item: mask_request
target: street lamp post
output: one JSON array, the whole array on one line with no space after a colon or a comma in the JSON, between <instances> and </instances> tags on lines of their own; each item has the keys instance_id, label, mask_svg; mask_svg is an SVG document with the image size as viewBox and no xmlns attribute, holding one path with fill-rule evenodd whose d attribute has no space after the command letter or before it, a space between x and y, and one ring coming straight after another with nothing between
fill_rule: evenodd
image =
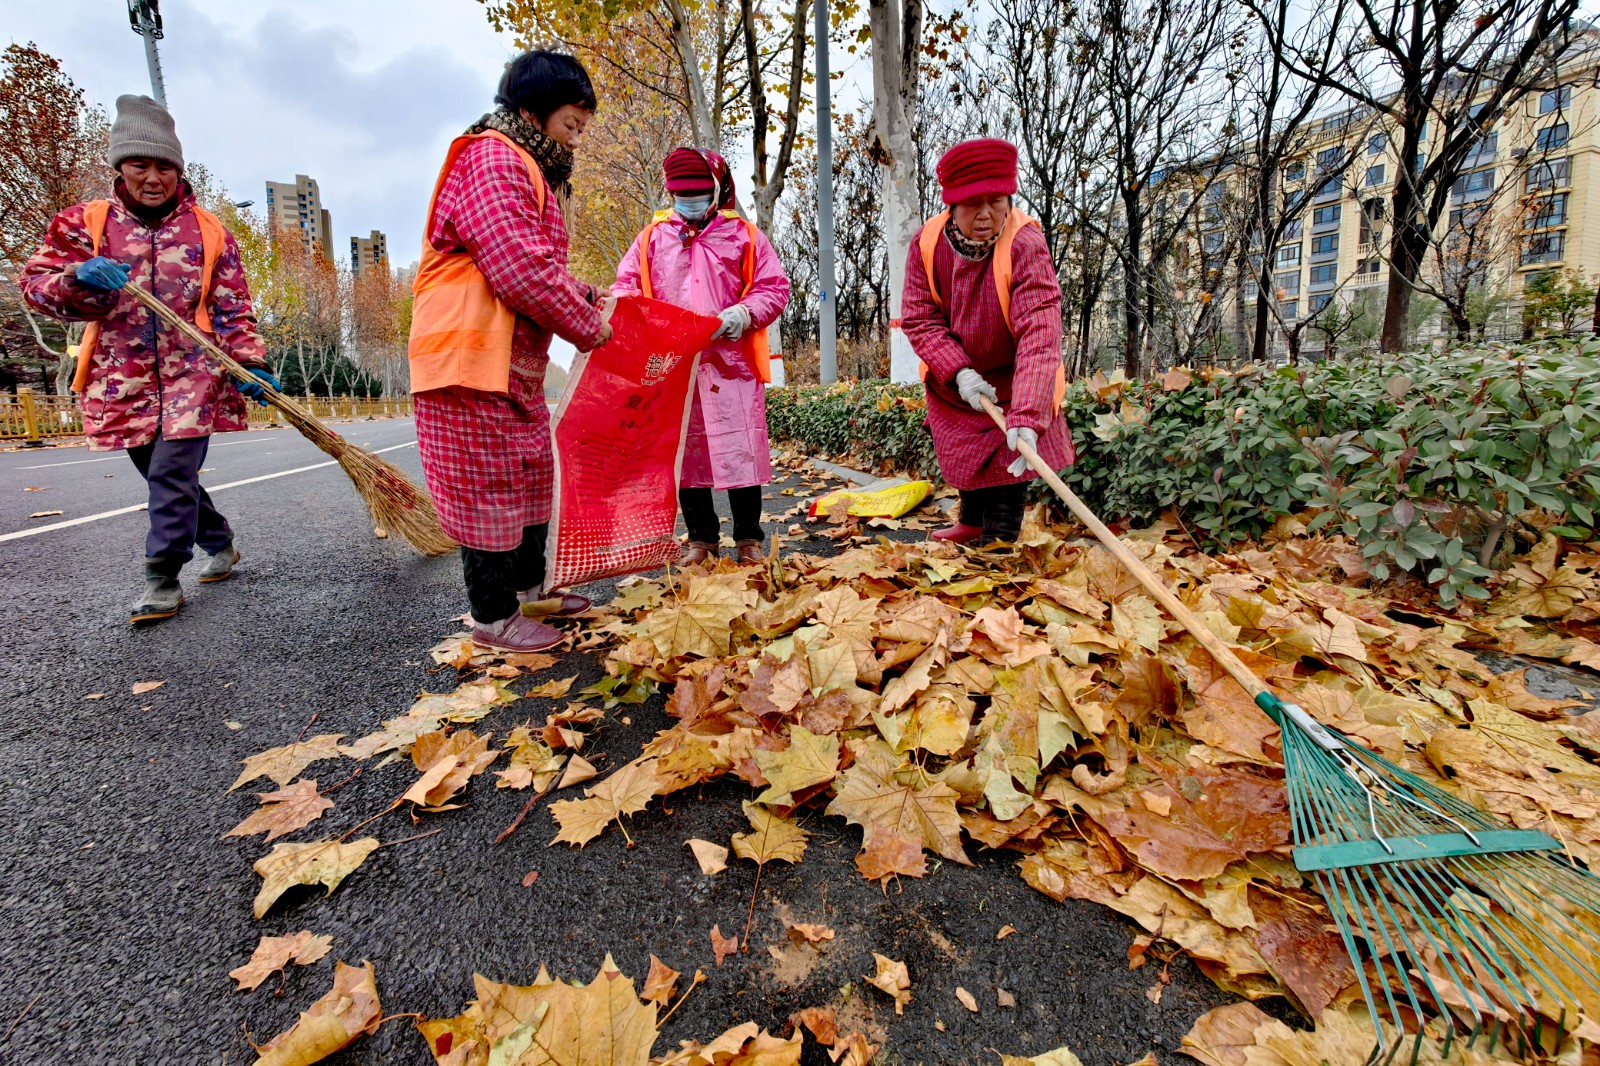
<instances>
[{"instance_id":1,"label":"street lamp post","mask_svg":"<svg viewBox=\"0 0 1600 1066\"><path fill-rule=\"evenodd\" d=\"M837 378L836 325L836 300L834 272L834 244L832 158L832 135L829 60L829 25L827 0L815 0L817 139L818 163L819 307L819 376L822 384L833 384Z\"/></svg>"},{"instance_id":2,"label":"street lamp post","mask_svg":"<svg viewBox=\"0 0 1600 1066\"><path fill-rule=\"evenodd\" d=\"M154 98L163 108L167 107L163 77L156 42L163 37L162 19L159 10L159 0L128 0L130 27L143 38Z\"/></svg>"}]
</instances>

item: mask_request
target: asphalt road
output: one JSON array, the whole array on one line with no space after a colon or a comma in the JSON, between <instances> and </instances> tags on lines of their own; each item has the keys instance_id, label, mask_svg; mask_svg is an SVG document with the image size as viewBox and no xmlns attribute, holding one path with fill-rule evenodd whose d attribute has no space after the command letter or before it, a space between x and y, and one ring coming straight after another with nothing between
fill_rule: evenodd
<instances>
[{"instance_id":1,"label":"asphalt road","mask_svg":"<svg viewBox=\"0 0 1600 1066\"><path fill-rule=\"evenodd\" d=\"M250 917L260 839L218 839L254 807L253 786L227 793L242 758L310 731L360 735L407 708L418 691L452 688L455 672L430 672L425 653L465 608L456 559L419 560L394 541L375 541L363 508L335 465L272 477L326 460L289 429L218 438L206 474L246 556L235 580L203 588L186 578L187 606L175 620L135 631L125 621L138 581L145 517L140 511L14 536L140 504L144 486L126 458L64 448L0 453L0 594L10 630L0 668L3 707L0 902L0 1059L8 1063L251 1063L247 1032L264 1042L329 987L333 960L373 960L386 1013L456 1014L472 995L472 973L525 984L545 962L556 976L589 980L606 954L641 981L652 952L687 975L702 967L710 978L669 1022L657 1052L750 1019L778 1031L793 1010L834 1003L847 1020L891 1039L883 1063L975 1063L1069 1044L1088 1066L1128 1064L1155 1050L1164 1064L1194 1018L1224 997L1182 959L1158 1005L1146 998L1153 970L1127 971L1130 923L1089 903L1056 904L1024 886L1011 853L979 853L975 870L946 865L882 894L852 868L860 831L816 817L807 860L763 875L750 953L714 966L708 931L742 932L755 878L747 863L704 879L683 840L722 839L743 828L736 782L676 796L631 821L634 849L614 830L582 850L548 846L555 824L539 809L505 846L491 843L527 797L474 782L466 809L429 817L420 828L393 814L369 829L387 843L440 827L441 833L379 850L331 896L296 889L261 922ZM329 959L289 973L284 992L234 993L226 971L245 962L260 936L306 929L335 937ZM336 808L291 840L338 833L384 808L415 776L407 763L369 770L332 795ZM667 719L659 698L604 723L588 752L603 771L629 760ZM433 1061L409 1020L394 1020L330 1063L421 1064ZM338 427L420 478L410 423L398 420ZM914 998L903 1017L863 982L875 950L908 963ZM829 923L839 935L819 956L777 958L787 920ZM554 704L523 699L473 727L499 735ZM539 680L579 674L581 687L600 673L590 655L574 655ZM354 764L320 763L309 772L326 787ZM975 995L981 1013L969 1014L953 996L958 985ZM130 694L138 681L166 682L143 697ZM998 988L1015 995L1015 1009L997 1007Z\"/></svg>"}]
</instances>

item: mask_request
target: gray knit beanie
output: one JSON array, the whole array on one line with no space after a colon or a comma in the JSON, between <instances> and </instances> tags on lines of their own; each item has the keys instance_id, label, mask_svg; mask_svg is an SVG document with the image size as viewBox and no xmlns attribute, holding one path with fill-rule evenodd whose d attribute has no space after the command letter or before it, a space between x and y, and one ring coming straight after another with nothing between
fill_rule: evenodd
<instances>
[{"instance_id":1,"label":"gray knit beanie","mask_svg":"<svg viewBox=\"0 0 1600 1066\"><path fill-rule=\"evenodd\" d=\"M169 162L182 171L184 163L181 145L177 137L173 118L165 108L148 96L127 94L117 97L117 116L111 127L109 160L113 169L129 158L145 157Z\"/></svg>"}]
</instances>

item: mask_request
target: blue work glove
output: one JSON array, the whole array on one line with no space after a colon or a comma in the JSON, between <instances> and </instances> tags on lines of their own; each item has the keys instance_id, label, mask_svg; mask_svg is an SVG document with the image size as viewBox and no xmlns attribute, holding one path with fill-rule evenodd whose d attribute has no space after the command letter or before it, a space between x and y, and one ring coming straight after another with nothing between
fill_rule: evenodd
<instances>
[{"instance_id":1,"label":"blue work glove","mask_svg":"<svg viewBox=\"0 0 1600 1066\"><path fill-rule=\"evenodd\" d=\"M268 405L265 390L260 381L270 385L273 390L281 391L281 385L277 378L268 370L264 368L248 368L255 377L259 378L260 382L246 382L235 379L235 385L241 395L255 400L264 406Z\"/></svg>"},{"instance_id":2,"label":"blue work glove","mask_svg":"<svg viewBox=\"0 0 1600 1066\"><path fill-rule=\"evenodd\" d=\"M104 256L97 256L81 264L76 271L76 278L85 285L98 291L110 292L122 289L128 282L130 271L129 267Z\"/></svg>"}]
</instances>

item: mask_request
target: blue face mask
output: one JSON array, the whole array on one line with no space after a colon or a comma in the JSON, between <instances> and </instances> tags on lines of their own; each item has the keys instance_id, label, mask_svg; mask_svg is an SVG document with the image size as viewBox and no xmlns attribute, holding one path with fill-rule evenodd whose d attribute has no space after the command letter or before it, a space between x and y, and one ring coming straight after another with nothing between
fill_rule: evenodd
<instances>
[{"instance_id":1,"label":"blue face mask","mask_svg":"<svg viewBox=\"0 0 1600 1066\"><path fill-rule=\"evenodd\" d=\"M712 204L712 197L707 195L692 197L684 197L674 196L674 209L677 214L686 221L693 222L703 219L710 211Z\"/></svg>"}]
</instances>

